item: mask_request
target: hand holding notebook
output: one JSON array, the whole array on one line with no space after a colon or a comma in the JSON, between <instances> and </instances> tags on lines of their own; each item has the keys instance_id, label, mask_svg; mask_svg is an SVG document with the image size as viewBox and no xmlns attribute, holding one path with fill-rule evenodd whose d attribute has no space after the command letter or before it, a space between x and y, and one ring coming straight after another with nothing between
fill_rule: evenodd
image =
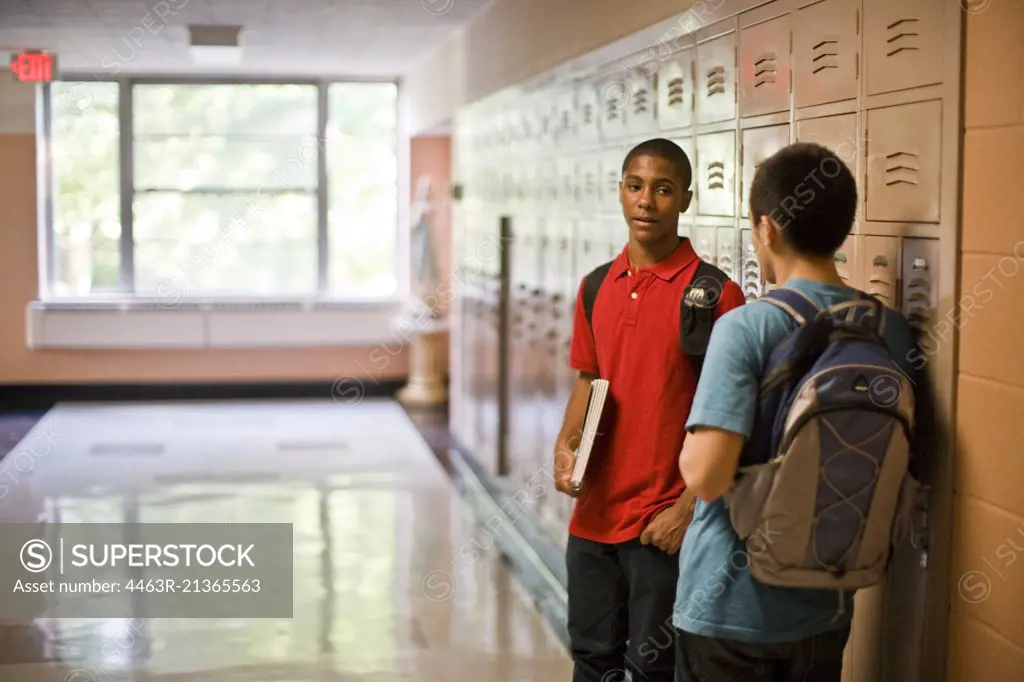
<instances>
[{"instance_id":1,"label":"hand holding notebook","mask_svg":"<svg viewBox=\"0 0 1024 682\"><path fill-rule=\"evenodd\" d=\"M604 379L596 379L591 382L585 419L581 433L580 444L576 451L576 458L570 484L574 490L579 490L582 486L586 468L598 433L597 431L609 388L609 382Z\"/></svg>"}]
</instances>

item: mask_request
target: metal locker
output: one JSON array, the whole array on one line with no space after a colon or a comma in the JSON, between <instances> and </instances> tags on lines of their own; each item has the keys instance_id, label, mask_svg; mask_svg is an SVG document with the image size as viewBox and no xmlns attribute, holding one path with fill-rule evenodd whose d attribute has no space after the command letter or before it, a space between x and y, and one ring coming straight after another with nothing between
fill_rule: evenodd
<instances>
[{"instance_id":1,"label":"metal locker","mask_svg":"<svg viewBox=\"0 0 1024 682\"><path fill-rule=\"evenodd\" d=\"M816 4L797 10L792 20L793 52L793 86L795 107L800 108L854 99L858 96L857 76L858 64L858 22L859 0L824 0Z\"/></svg>"},{"instance_id":2,"label":"metal locker","mask_svg":"<svg viewBox=\"0 0 1024 682\"><path fill-rule=\"evenodd\" d=\"M734 119L736 115L736 32L732 32L697 45L695 77L697 122L703 124Z\"/></svg>"},{"instance_id":3,"label":"metal locker","mask_svg":"<svg viewBox=\"0 0 1024 682\"><path fill-rule=\"evenodd\" d=\"M830 149L847 165L852 173L858 174L857 162L859 154L860 137L857 130L856 114L852 113L826 117L802 120L796 123L796 141L817 143Z\"/></svg>"},{"instance_id":4,"label":"metal locker","mask_svg":"<svg viewBox=\"0 0 1024 682\"><path fill-rule=\"evenodd\" d=\"M579 209L582 214L590 216L599 212L601 205L601 155L594 153L580 157L580 194Z\"/></svg>"},{"instance_id":5,"label":"metal locker","mask_svg":"<svg viewBox=\"0 0 1024 682\"><path fill-rule=\"evenodd\" d=\"M557 102L557 119L555 123L555 143L559 145L570 145L575 142L577 135L576 110L575 103L575 94L573 90L569 89L559 95Z\"/></svg>"},{"instance_id":6,"label":"metal locker","mask_svg":"<svg viewBox=\"0 0 1024 682\"><path fill-rule=\"evenodd\" d=\"M941 5L934 0L864 0L864 46L866 89L867 95L873 95L941 83L945 64L943 27L946 17Z\"/></svg>"},{"instance_id":7,"label":"metal locker","mask_svg":"<svg viewBox=\"0 0 1024 682\"><path fill-rule=\"evenodd\" d=\"M868 164L865 188L866 220L873 221L914 222L938 222L940 218L941 131L942 101L934 100L867 111L866 143Z\"/></svg>"},{"instance_id":8,"label":"metal locker","mask_svg":"<svg viewBox=\"0 0 1024 682\"><path fill-rule=\"evenodd\" d=\"M790 15L786 14L740 30L740 40L738 73L739 87L739 116L746 117L789 111L791 94L790 41Z\"/></svg>"},{"instance_id":9,"label":"metal locker","mask_svg":"<svg viewBox=\"0 0 1024 682\"><path fill-rule=\"evenodd\" d=\"M861 235L850 235L836 252L834 258L838 274L848 286L859 289L863 289L863 270L860 255Z\"/></svg>"},{"instance_id":10,"label":"metal locker","mask_svg":"<svg viewBox=\"0 0 1024 682\"><path fill-rule=\"evenodd\" d=\"M578 188L579 177L576 158L571 157L562 157L556 162L559 182L559 194L557 198L556 211L576 211L579 193Z\"/></svg>"},{"instance_id":11,"label":"metal locker","mask_svg":"<svg viewBox=\"0 0 1024 682\"><path fill-rule=\"evenodd\" d=\"M621 205L619 199L619 183L621 179L623 158L619 149L616 147L604 150L601 165L601 201L602 209L607 212L618 210Z\"/></svg>"},{"instance_id":12,"label":"metal locker","mask_svg":"<svg viewBox=\"0 0 1024 682\"><path fill-rule=\"evenodd\" d=\"M713 216L733 216L735 205L735 131L698 135L696 140L697 154L697 167L696 178L698 215Z\"/></svg>"},{"instance_id":13,"label":"metal locker","mask_svg":"<svg viewBox=\"0 0 1024 682\"><path fill-rule=\"evenodd\" d=\"M782 125L748 129L742 130L742 146L741 150L742 166L742 177L740 215L746 218L749 214L749 192L757 167L766 159L780 149L789 144L790 130L789 124Z\"/></svg>"},{"instance_id":14,"label":"metal locker","mask_svg":"<svg viewBox=\"0 0 1024 682\"><path fill-rule=\"evenodd\" d=\"M627 93L629 97L626 126L629 135L649 135L657 130L656 105L657 92L655 86L655 75L639 68L634 68L625 79L628 88Z\"/></svg>"},{"instance_id":15,"label":"metal locker","mask_svg":"<svg viewBox=\"0 0 1024 682\"><path fill-rule=\"evenodd\" d=\"M747 302L757 299L761 294L761 273L753 243L751 230L745 228L741 233L740 278L740 285Z\"/></svg>"},{"instance_id":16,"label":"metal locker","mask_svg":"<svg viewBox=\"0 0 1024 682\"><path fill-rule=\"evenodd\" d=\"M626 78L619 72L614 77L601 81L598 94L598 102L601 114L600 120L601 132L601 138L604 142L619 140L627 134L627 125L626 121L630 104L630 98L629 85Z\"/></svg>"},{"instance_id":17,"label":"metal locker","mask_svg":"<svg viewBox=\"0 0 1024 682\"><path fill-rule=\"evenodd\" d=\"M692 136L680 138L672 138L672 141L678 145L685 153L691 165L691 184L689 189L693 194L689 207L680 215L690 217L696 215L697 209L697 197L696 186L697 166L695 141Z\"/></svg>"},{"instance_id":18,"label":"metal locker","mask_svg":"<svg viewBox=\"0 0 1024 682\"><path fill-rule=\"evenodd\" d=\"M939 251L940 243L937 239L915 238L904 238L902 242L902 276L901 309L912 327L923 332L933 329L937 323L939 263Z\"/></svg>"},{"instance_id":19,"label":"metal locker","mask_svg":"<svg viewBox=\"0 0 1024 682\"><path fill-rule=\"evenodd\" d=\"M698 256L702 259L712 264L716 264L716 237L717 227L709 226L698 226L692 227L692 245Z\"/></svg>"},{"instance_id":20,"label":"metal locker","mask_svg":"<svg viewBox=\"0 0 1024 682\"><path fill-rule=\"evenodd\" d=\"M877 297L886 305L892 308L897 308L898 256L898 241L896 237L865 235L861 244L865 291Z\"/></svg>"},{"instance_id":21,"label":"metal locker","mask_svg":"<svg viewBox=\"0 0 1024 682\"><path fill-rule=\"evenodd\" d=\"M658 93L658 106L657 115L660 128L665 130L692 126L693 120L694 98L693 70L694 50L690 48L682 51L665 60L659 71L657 79Z\"/></svg>"},{"instance_id":22,"label":"metal locker","mask_svg":"<svg viewBox=\"0 0 1024 682\"><path fill-rule=\"evenodd\" d=\"M716 258L715 263L726 275L735 280L737 277L738 269L736 265L737 256L736 255L736 236L737 228L730 226L728 227L719 227L716 231Z\"/></svg>"},{"instance_id":23,"label":"metal locker","mask_svg":"<svg viewBox=\"0 0 1024 682\"><path fill-rule=\"evenodd\" d=\"M601 110L598 98L598 89L593 81L583 81L576 86L577 123L577 138L581 143L590 144L598 142L600 138L600 122Z\"/></svg>"}]
</instances>

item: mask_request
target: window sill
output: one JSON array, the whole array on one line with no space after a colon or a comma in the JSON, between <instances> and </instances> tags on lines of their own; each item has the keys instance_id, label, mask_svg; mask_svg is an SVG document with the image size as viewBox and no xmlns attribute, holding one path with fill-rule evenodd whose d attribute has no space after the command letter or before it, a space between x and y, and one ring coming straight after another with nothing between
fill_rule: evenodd
<instances>
[{"instance_id":1,"label":"window sill","mask_svg":"<svg viewBox=\"0 0 1024 682\"><path fill-rule=\"evenodd\" d=\"M182 301L173 307L149 300L112 299L99 299L30 301L26 308L27 347L33 350L56 349L174 349L337 347L364 347L384 343L405 342L418 323L417 312L405 299L345 300L244 299Z\"/></svg>"}]
</instances>

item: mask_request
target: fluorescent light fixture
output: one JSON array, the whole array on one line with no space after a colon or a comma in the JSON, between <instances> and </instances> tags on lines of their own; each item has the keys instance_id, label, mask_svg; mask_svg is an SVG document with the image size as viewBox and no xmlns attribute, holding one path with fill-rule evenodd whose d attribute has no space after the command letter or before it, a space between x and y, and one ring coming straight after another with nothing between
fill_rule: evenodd
<instances>
[{"instance_id":1,"label":"fluorescent light fixture","mask_svg":"<svg viewBox=\"0 0 1024 682\"><path fill-rule=\"evenodd\" d=\"M242 48L239 41L241 26L209 25L191 25L187 27L190 35L190 51L193 63L201 65L220 66L240 65L242 54Z\"/></svg>"}]
</instances>

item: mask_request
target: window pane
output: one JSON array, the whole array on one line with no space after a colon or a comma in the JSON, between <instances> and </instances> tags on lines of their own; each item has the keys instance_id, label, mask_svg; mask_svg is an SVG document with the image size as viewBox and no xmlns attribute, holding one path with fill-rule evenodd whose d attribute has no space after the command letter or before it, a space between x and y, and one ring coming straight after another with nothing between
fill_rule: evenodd
<instances>
[{"instance_id":1,"label":"window pane","mask_svg":"<svg viewBox=\"0 0 1024 682\"><path fill-rule=\"evenodd\" d=\"M153 84L133 86L135 165L134 234L137 289L140 296L180 288L185 296L252 295L301 295L316 292L317 268L317 88L303 85L199 85Z\"/></svg>"},{"instance_id":2,"label":"window pane","mask_svg":"<svg viewBox=\"0 0 1024 682\"><path fill-rule=\"evenodd\" d=\"M172 192L153 192L136 195L134 202L137 286L139 295L181 290L181 295L203 297L233 294L302 295L315 291L317 281L316 194L191 194Z\"/></svg>"},{"instance_id":3,"label":"window pane","mask_svg":"<svg viewBox=\"0 0 1024 682\"><path fill-rule=\"evenodd\" d=\"M331 85L328 92L329 110L326 151L328 168L329 200L328 224L330 249L330 287L333 294L364 296L389 295L396 291L397 179L397 86L389 83L346 83Z\"/></svg>"},{"instance_id":4,"label":"window pane","mask_svg":"<svg viewBox=\"0 0 1024 682\"><path fill-rule=\"evenodd\" d=\"M118 87L116 83L88 82L61 82L52 84L50 92L54 199L53 232L55 253L50 294L76 296L117 291L119 284L120 256L120 188Z\"/></svg>"}]
</instances>

